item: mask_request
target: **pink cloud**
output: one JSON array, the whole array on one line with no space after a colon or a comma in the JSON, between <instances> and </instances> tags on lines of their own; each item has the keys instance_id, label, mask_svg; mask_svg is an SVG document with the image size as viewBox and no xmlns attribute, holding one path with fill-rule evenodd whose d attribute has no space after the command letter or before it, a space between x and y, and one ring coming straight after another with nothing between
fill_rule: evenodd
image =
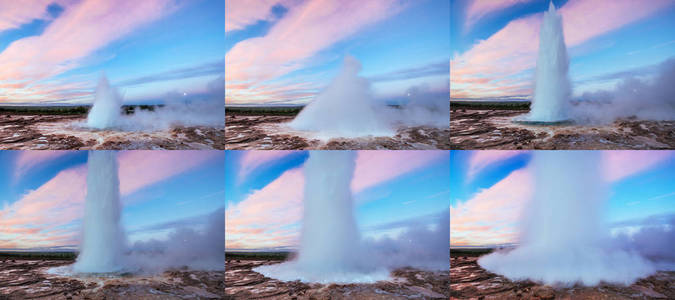
<instances>
[{"instance_id":1,"label":"pink cloud","mask_svg":"<svg viewBox=\"0 0 675 300\"><path fill-rule=\"evenodd\" d=\"M487 150L483 151L474 151L469 161L469 167L467 175L467 178L472 179L477 174L485 168L495 163L503 161L511 158L522 153L526 153L525 151L511 150Z\"/></svg>"},{"instance_id":2,"label":"pink cloud","mask_svg":"<svg viewBox=\"0 0 675 300\"><path fill-rule=\"evenodd\" d=\"M50 161L57 159L66 155L74 153L74 151L20 151L16 159L15 164L14 178L19 178L29 171L33 168L47 163Z\"/></svg>"},{"instance_id":3,"label":"pink cloud","mask_svg":"<svg viewBox=\"0 0 675 300\"><path fill-rule=\"evenodd\" d=\"M613 182L621 180L630 176L635 175L648 170L662 163L667 160L672 160L675 156L675 152L671 151L603 151L603 173L606 179Z\"/></svg>"},{"instance_id":4,"label":"pink cloud","mask_svg":"<svg viewBox=\"0 0 675 300\"><path fill-rule=\"evenodd\" d=\"M17 28L25 24L29 23L35 19L50 19L50 18L47 12L47 6L56 1L50 0L35 0L31 1L22 1L21 3L13 1L0 1L0 31Z\"/></svg>"},{"instance_id":5,"label":"pink cloud","mask_svg":"<svg viewBox=\"0 0 675 300\"><path fill-rule=\"evenodd\" d=\"M0 63L3 67L0 71L0 81L6 81L26 84L54 76L79 66L97 50L145 25L170 13L176 9L175 2L167 0L158 0L136 1L131 0L109 1L85 0L76 2L70 1L64 3L65 7L63 13L48 26L41 35L24 38L16 41L9 45L0 55ZM39 92L29 87L16 89L3 88L2 93L20 96L24 99L40 98Z\"/></svg>"},{"instance_id":6,"label":"pink cloud","mask_svg":"<svg viewBox=\"0 0 675 300\"><path fill-rule=\"evenodd\" d=\"M506 8L517 4L530 2L533 0L503 0L499 1L489 0L473 0L467 7L464 29L466 32L470 28L479 20L489 14Z\"/></svg>"},{"instance_id":7,"label":"pink cloud","mask_svg":"<svg viewBox=\"0 0 675 300\"><path fill-rule=\"evenodd\" d=\"M271 13L272 7L278 4L291 1L271 0L248 0L246 1L225 1L225 32L243 29L247 26L263 20L270 21L275 17Z\"/></svg>"},{"instance_id":8,"label":"pink cloud","mask_svg":"<svg viewBox=\"0 0 675 300\"><path fill-rule=\"evenodd\" d=\"M396 178L402 175L428 165L437 160L447 157L448 153L445 151L359 151L357 155L356 165L351 186L353 191L357 193L367 188Z\"/></svg>"},{"instance_id":9,"label":"pink cloud","mask_svg":"<svg viewBox=\"0 0 675 300\"><path fill-rule=\"evenodd\" d=\"M239 174L238 175L240 180L242 180L246 177L253 171L259 167L266 164L276 160L280 159L296 152L297 151L284 151L266 150L264 151L245 151L241 157L240 164Z\"/></svg>"},{"instance_id":10,"label":"pink cloud","mask_svg":"<svg viewBox=\"0 0 675 300\"><path fill-rule=\"evenodd\" d=\"M470 200L450 207L451 245L455 246L466 245L490 245L510 243L516 240L518 233L517 222L524 204L532 195L533 191L532 176L526 169L520 169L513 172L490 188L480 191Z\"/></svg>"},{"instance_id":11,"label":"pink cloud","mask_svg":"<svg viewBox=\"0 0 675 300\"><path fill-rule=\"evenodd\" d=\"M255 94L255 85L271 79L276 78L309 65L316 54L332 45L353 35L363 29L395 14L402 9L402 4L396 0L367 1L345 0L341 1L333 0L325 1L307 1L294 3L288 6L288 12L269 31L264 37L252 38L238 43L225 55L225 63L227 71L225 77L226 81L238 86L243 83L249 85L248 93ZM227 86L226 94L245 94L244 92ZM260 101L271 101L264 97ZM227 97L231 101L235 98Z\"/></svg>"},{"instance_id":12,"label":"pink cloud","mask_svg":"<svg viewBox=\"0 0 675 300\"><path fill-rule=\"evenodd\" d=\"M466 97L482 97L516 95L530 92L531 78L523 74L535 66L538 43L538 36L542 13L534 15L511 21L503 28L485 40L480 41L469 50L453 58L451 65L452 94L462 95ZM568 47L573 47L642 19L675 3L668 0L655 0L646 5L642 2L630 0L570 0L559 11L562 15L566 42Z\"/></svg>"}]
</instances>

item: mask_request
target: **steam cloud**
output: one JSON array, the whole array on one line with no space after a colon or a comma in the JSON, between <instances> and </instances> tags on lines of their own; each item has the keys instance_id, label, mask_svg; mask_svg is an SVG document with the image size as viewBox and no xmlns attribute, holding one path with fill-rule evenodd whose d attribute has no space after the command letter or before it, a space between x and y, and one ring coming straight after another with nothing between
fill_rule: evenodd
<instances>
[{"instance_id":1,"label":"steam cloud","mask_svg":"<svg viewBox=\"0 0 675 300\"><path fill-rule=\"evenodd\" d=\"M449 95L437 95L427 92L426 88L414 87L408 90L409 100L398 109L387 106L384 102L374 100L369 80L358 75L361 69L361 65L353 56L346 56L341 70L331 83L288 124L292 128L298 130L316 132L322 137L390 136L396 134L396 128L403 126L423 126L447 127L449 123Z\"/></svg>"},{"instance_id":2,"label":"steam cloud","mask_svg":"<svg viewBox=\"0 0 675 300\"><path fill-rule=\"evenodd\" d=\"M675 59L671 58L662 63L659 67L659 72L651 81L628 77L618 84L614 90L610 91L586 92L581 97L581 101L574 108L573 112L577 121L589 123L609 123L619 118L634 117L645 120L675 120L675 86L672 81L675 77Z\"/></svg>"}]
</instances>

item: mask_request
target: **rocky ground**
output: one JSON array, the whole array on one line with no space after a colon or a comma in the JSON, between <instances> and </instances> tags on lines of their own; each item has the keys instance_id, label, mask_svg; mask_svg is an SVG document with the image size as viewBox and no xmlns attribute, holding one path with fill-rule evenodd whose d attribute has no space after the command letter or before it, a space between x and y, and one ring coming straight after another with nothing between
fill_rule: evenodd
<instances>
[{"instance_id":1,"label":"rocky ground","mask_svg":"<svg viewBox=\"0 0 675 300\"><path fill-rule=\"evenodd\" d=\"M675 121L646 121L634 119L620 119L611 124L601 125L583 125L573 124L549 126L514 124L511 119L528 112L521 110L487 110L451 109L450 142L452 149L601 149L675 149Z\"/></svg>"},{"instance_id":2,"label":"rocky ground","mask_svg":"<svg viewBox=\"0 0 675 300\"><path fill-rule=\"evenodd\" d=\"M159 275L130 275L119 277L66 277L47 273L47 269L74 263L68 260L25 260L4 259L0 261L0 299L147 299L222 299L224 288L223 271L205 271L171 270Z\"/></svg>"},{"instance_id":3,"label":"rocky ground","mask_svg":"<svg viewBox=\"0 0 675 300\"><path fill-rule=\"evenodd\" d=\"M675 299L675 272L669 272L661 271L647 278L638 281L632 285L627 286L604 284L594 287L586 287L577 285L572 287L553 287L529 281L513 282L502 276L486 271L477 264L478 256L451 256L450 287L450 299L457 299L561 299Z\"/></svg>"},{"instance_id":4,"label":"rocky ground","mask_svg":"<svg viewBox=\"0 0 675 300\"><path fill-rule=\"evenodd\" d=\"M327 140L322 140L302 132L293 131L284 126L284 123L290 122L295 116L253 115L255 116L227 114L226 119L226 130L225 137L226 149L238 150L249 149L275 149L280 150L303 149L323 149L327 150L360 149L449 149L449 130L425 126L407 127L400 128L395 136L389 137L334 138Z\"/></svg>"},{"instance_id":5,"label":"rocky ground","mask_svg":"<svg viewBox=\"0 0 675 300\"><path fill-rule=\"evenodd\" d=\"M185 149L224 149L224 129L204 126L176 127L160 131L130 131L108 130L94 130L81 128L74 124L85 122L85 116L59 115L18 115L6 114L0 116L0 149L13 150L58 150L81 149L107 149L111 150L134 149L166 149L170 150Z\"/></svg>"},{"instance_id":6,"label":"rocky ground","mask_svg":"<svg viewBox=\"0 0 675 300\"><path fill-rule=\"evenodd\" d=\"M269 278L251 269L263 265L278 263L281 261L267 260L244 260L226 259L225 291L227 299L256 299L260 298L273 299L412 299L447 299L449 295L449 279L448 272L431 272L408 268L397 269L392 274L393 279L389 281L383 281L372 284L334 284L326 285L313 283L309 284L298 281L285 282Z\"/></svg>"}]
</instances>

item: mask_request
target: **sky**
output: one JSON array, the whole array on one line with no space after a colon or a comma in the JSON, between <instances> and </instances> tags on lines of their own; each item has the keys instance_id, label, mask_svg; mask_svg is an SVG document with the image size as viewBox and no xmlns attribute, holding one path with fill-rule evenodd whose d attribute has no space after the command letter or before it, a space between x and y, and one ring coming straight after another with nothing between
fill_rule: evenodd
<instances>
[{"instance_id":1,"label":"sky","mask_svg":"<svg viewBox=\"0 0 675 300\"><path fill-rule=\"evenodd\" d=\"M242 250L292 250L298 248L302 221L304 177L303 166L309 155L308 151L228 151L225 165L226 233L226 249L231 251ZM447 213L449 194L449 151L358 151L356 165L351 185L355 203L355 215L362 237L376 239L387 237L394 238L415 224L433 228L439 223L440 213Z\"/></svg>"},{"instance_id":2,"label":"sky","mask_svg":"<svg viewBox=\"0 0 675 300\"><path fill-rule=\"evenodd\" d=\"M114 86L119 88L127 103L151 103L177 101L216 100L223 101L224 62L222 54L224 42L224 4L222 0L126 0L110 1L88 0L29 0L25 1L0 1L0 66L0 105L75 104L87 104L93 101L93 92L99 77L105 74Z\"/></svg>"},{"instance_id":3,"label":"sky","mask_svg":"<svg viewBox=\"0 0 675 300\"><path fill-rule=\"evenodd\" d=\"M24 249L29 250L40 250L77 249L80 238L86 193L87 151L44 151L0 151L0 250ZM117 153L122 207L121 222L130 245L137 241L162 240L176 228L193 228L198 230L205 225L209 215L218 209L222 212L224 200L224 153L220 151L122 151Z\"/></svg>"},{"instance_id":4,"label":"sky","mask_svg":"<svg viewBox=\"0 0 675 300\"><path fill-rule=\"evenodd\" d=\"M657 74L659 64L675 56L675 0L553 0L562 17L564 34L570 60L569 72L573 87L573 97L579 97L585 93L612 89L622 80L628 77L636 77L648 80ZM451 0L451 98L494 98L511 97L526 98L531 95L539 40L539 28L543 14L548 8L549 0Z\"/></svg>"},{"instance_id":5,"label":"sky","mask_svg":"<svg viewBox=\"0 0 675 300\"><path fill-rule=\"evenodd\" d=\"M451 158L450 198L451 246L492 246L518 243L518 221L521 211L534 191L534 180L528 167L532 155L531 151L451 151ZM640 230L649 221L651 225L668 227L675 218L675 151L602 151L598 162L603 178L609 185L609 198L606 204L605 221L609 226L611 234L625 233L630 234Z\"/></svg>"},{"instance_id":6,"label":"sky","mask_svg":"<svg viewBox=\"0 0 675 300\"><path fill-rule=\"evenodd\" d=\"M408 94L441 97L447 98L449 89L449 2L445 0L389 0L371 1L349 0L252 0L248 1L225 1L225 37L226 105L258 105L305 104L324 88L337 73L346 55L354 56L362 65L360 76L370 79L375 98L387 101L406 101Z\"/></svg>"}]
</instances>

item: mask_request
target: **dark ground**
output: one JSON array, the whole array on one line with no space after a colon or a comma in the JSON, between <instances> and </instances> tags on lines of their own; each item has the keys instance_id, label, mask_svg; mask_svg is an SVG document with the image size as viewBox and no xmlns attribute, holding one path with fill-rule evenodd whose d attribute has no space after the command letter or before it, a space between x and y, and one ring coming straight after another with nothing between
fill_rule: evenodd
<instances>
[{"instance_id":1,"label":"dark ground","mask_svg":"<svg viewBox=\"0 0 675 300\"><path fill-rule=\"evenodd\" d=\"M479 257L490 252L485 250L457 250L451 249L450 291L451 299L481 299L485 300L494 299L675 299L675 272L661 271L647 278L642 279L630 286L625 286L609 284L604 284L594 287L586 287L577 285L572 287L553 287L529 281L522 281L514 282L500 275L488 272L478 265L477 261Z\"/></svg>"},{"instance_id":2,"label":"dark ground","mask_svg":"<svg viewBox=\"0 0 675 300\"><path fill-rule=\"evenodd\" d=\"M70 277L48 274L47 269L72 264L75 260L62 258L56 259L27 259L9 258L3 255L0 259L0 299L222 299L224 288L224 271L195 271L183 269L166 271L159 275L129 275L117 277Z\"/></svg>"},{"instance_id":3,"label":"dark ground","mask_svg":"<svg viewBox=\"0 0 675 300\"><path fill-rule=\"evenodd\" d=\"M285 256L272 255L268 257L264 255L255 257L233 256L226 254L226 273L225 277L226 285L225 291L227 299L257 299L261 298L270 299L447 299L449 295L449 281L448 272L432 272L409 268L401 268L392 272L393 281L383 281L372 284L334 284L326 285L314 283L309 284L298 281L285 282L269 278L251 269L263 265L281 263Z\"/></svg>"},{"instance_id":4,"label":"dark ground","mask_svg":"<svg viewBox=\"0 0 675 300\"><path fill-rule=\"evenodd\" d=\"M494 110L451 108L450 142L452 149L574 149L597 150L632 149L675 149L675 121L647 121L628 118L618 120L610 124L602 125L579 125L573 124L550 126L513 124L511 121L514 117L525 114L528 110Z\"/></svg>"},{"instance_id":5,"label":"dark ground","mask_svg":"<svg viewBox=\"0 0 675 300\"><path fill-rule=\"evenodd\" d=\"M397 150L404 149L449 149L449 130L426 126L406 127L400 128L395 136L391 137L334 138L325 141L285 129L283 124L291 121L295 115L272 115L226 114L226 128L225 137L226 149L235 150L255 149L262 150L283 150L306 149L334 150L387 149Z\"/></svg>"}]
</instances>

